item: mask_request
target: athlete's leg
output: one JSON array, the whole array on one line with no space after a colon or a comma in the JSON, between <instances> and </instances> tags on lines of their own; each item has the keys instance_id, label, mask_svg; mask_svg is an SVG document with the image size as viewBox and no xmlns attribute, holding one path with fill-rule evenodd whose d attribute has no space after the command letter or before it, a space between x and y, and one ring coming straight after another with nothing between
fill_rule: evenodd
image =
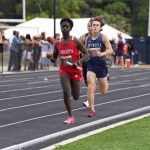
<instances>
[{"instance_id":1,"label":"athlete's leg","mask_svg":"<svg viewBox=\"0 0 150 150\"><path fill-rule=\"evenodd\" d=\"M115 66L117 66L119 61L119 57L117 55L116 58Z\"/></svg>"},{"instance_id":2,"label":"athlete's leg","mask_svg":"<svg viewBox=\"0 0 150 150\"><path fill-rule=\"evenodd\" d=\"M124 63L123 56L120 57L120 63L121 61L120 65L121 63L121 67L124 67Z\"/></svg>"},{"instance_id":3,"label":"athlete's leg","mask_svg":"<svg viewBox=\"0 0 150 150\"><path fill-rule=\"evenodd\" d=\"M108 91L108 84L107 77L103 77L105 78L98 78L98 82L100 91L103 95L104 94Z\"/></svg>"},{"instance_id":4,"label":"athlete's leg","mask_svg":"<svg viewBox=\"0 0 150 150\"><path fill-rule=\"evenodd\" d=\"M78 100L80 95L81 83L81 81L73 80L71 80L71 92L74 99L74 100Z\"/></svg>"},{"instance_id":5,"label":"athlete's leg","mask_svg":"<svg viewBox=\"0 0 150 150\"><path fill-rule=\"evenodd\" d=\"M83 76L86 87L87 85L88 87L87 82L87 65L83 65L85 66L82 65L83 70Z\"/></svg>"},{"instance_id":6,"label":"athlete's leg","mask_svg":"<svg viewBox=\"0 0 150 150\"><path fill-rule=\"evenodd\" d=\"M68 112L69 116L72 116L71 104L70 95L70 76L67 74L60 74L60 80L63 91L64 101L66 108Z\"/></svg>"},{"instance_id":7,"label":"athlete's leg","mask_svg":"<svg viewBox=\"0 0 150 150\"><path fill-rule=\"evenodd\" d=\"M88 71L87 74L87 79L88 85L87 96L90 108L90 109L94 111L94 100L95 86L96 82L95 84L96 80L96 76L95 73L94 73L90 71Z\"/></svg>"}]
</instances>

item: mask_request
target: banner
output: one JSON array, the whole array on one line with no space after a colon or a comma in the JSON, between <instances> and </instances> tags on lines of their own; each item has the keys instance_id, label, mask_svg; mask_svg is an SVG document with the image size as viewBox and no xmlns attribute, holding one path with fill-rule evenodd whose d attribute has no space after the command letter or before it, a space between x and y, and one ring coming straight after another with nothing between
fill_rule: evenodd
<instances>
[{"instance_id":1,"label":"banner","mask_svg":"<svg viewBox=\"0 0 150 150\"><path fill-rule=\"evenodd\" d=\"M149 12L148 25L148 36L150 36L150 0L149 1Z\"/></svg>"}]
</instances>

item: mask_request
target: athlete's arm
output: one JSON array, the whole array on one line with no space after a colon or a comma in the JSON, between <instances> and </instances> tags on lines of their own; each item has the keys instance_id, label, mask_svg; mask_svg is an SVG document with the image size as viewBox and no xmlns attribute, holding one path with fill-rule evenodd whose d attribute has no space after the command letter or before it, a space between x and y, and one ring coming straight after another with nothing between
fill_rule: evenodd
<instances>
[{"instance_id":1,"label":"athlete's arm","mask_svg":"<svg viewBox=\"0 0 150 150\"><path fill-rule=\"evenodd\" d=\"M96 54L100 57L112 54L113 52L111 45L107 37L108 36L103 35L102 37L102 41L106 48L106 51L104 52L98 52L98 54Z\"/></svg>"},{"instance_id":2,"label":"athlete's arm","mask_svg":"<svg viewBox=\"0 0 150 150\"><path fill-rule=\"evenodd\" d=\"M86 49L88 49L88 46L87 41L88 37L86 37L85 44Z\"/></svg>"},{"instance_id":3,"label":"athlete's arm","mask_svg":"<svg viewBox=\"0 0 150 150\"><path fill-rule=\"evenodd\" d=\"M89 54L86 48L83 44L79 39L75 38L75 41L74 39L76 47L84 54L82 58L79 59L80 63L85 62L83 61L87 60L88 57L89 59Z\"/></svg>"},{"instance_id":4,"label":"athlete's arm","mask_svg":"<svg viewBox=\"0 0 150 150\"><path fill-rule=\"evenodd\" d=\"M49 58L53 64L54 63L55 63L57 59L58 55L58 53L59 53L57 49L58 41L54 44L54 48L53 55L51 54L47 54L47 58Z\"/></svg>"},{"instance_id":5,"label":"athlete's arm","mask_svg":"<svg viewBox=\"0 0 150 150\"><path fill-rule=\"evenodd\" d=\"M79 38L82 42L83 44L85 39L85 34L81 35L83 36L79 36L81 37Z\"/></svg>"}]
</instances>

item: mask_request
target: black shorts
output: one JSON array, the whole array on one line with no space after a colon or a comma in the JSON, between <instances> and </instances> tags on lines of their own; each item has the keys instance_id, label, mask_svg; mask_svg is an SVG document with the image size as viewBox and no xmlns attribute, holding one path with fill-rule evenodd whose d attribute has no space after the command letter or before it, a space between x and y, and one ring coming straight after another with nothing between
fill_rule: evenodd
<instances>
[{"instance_id":1,"label":"black shorts","mask_svg":"<svg viewBox=\"0 0 150 150\"><path fill-rule=\"evenodd\" d=\"M87 65L82 65L83 73L84 82L87 83Z\"/></svg>"},{"instance_id":2,"label":"black shorts","mask_svg":"<svg viewBox=\"0 0 150 150\"><path fill-rule=\"evenodd\" d=\"M117 52L116 56L120 57L124 55L124 52Z\"/></svg>"},{"instance_id":3,"label":"black shorts","mask_svg":"<svg viewBox=\"0 0 150 150\"><path fill-rule=\"evenodd\" d=\"M3 44L0 44L0 53L3 53Z\"/></svg>"}]
</instances>

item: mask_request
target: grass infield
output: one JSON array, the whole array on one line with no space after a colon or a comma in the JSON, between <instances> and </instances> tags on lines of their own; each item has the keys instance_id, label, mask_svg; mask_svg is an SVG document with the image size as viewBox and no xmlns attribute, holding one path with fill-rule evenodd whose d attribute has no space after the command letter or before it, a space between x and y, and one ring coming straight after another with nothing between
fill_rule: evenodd
<instances>
[{"instance_id":1,"label":"grass infield","mask_svg":"<svg viewBox=\"0 0 150 150\"><path fill-rule=\"evenodd\" d=\"M150 150L150 116L142 119L125 124L102 132L74 142L70 143L66 145L55 148L55 150Z\"/></svg>"}]
</instances>

